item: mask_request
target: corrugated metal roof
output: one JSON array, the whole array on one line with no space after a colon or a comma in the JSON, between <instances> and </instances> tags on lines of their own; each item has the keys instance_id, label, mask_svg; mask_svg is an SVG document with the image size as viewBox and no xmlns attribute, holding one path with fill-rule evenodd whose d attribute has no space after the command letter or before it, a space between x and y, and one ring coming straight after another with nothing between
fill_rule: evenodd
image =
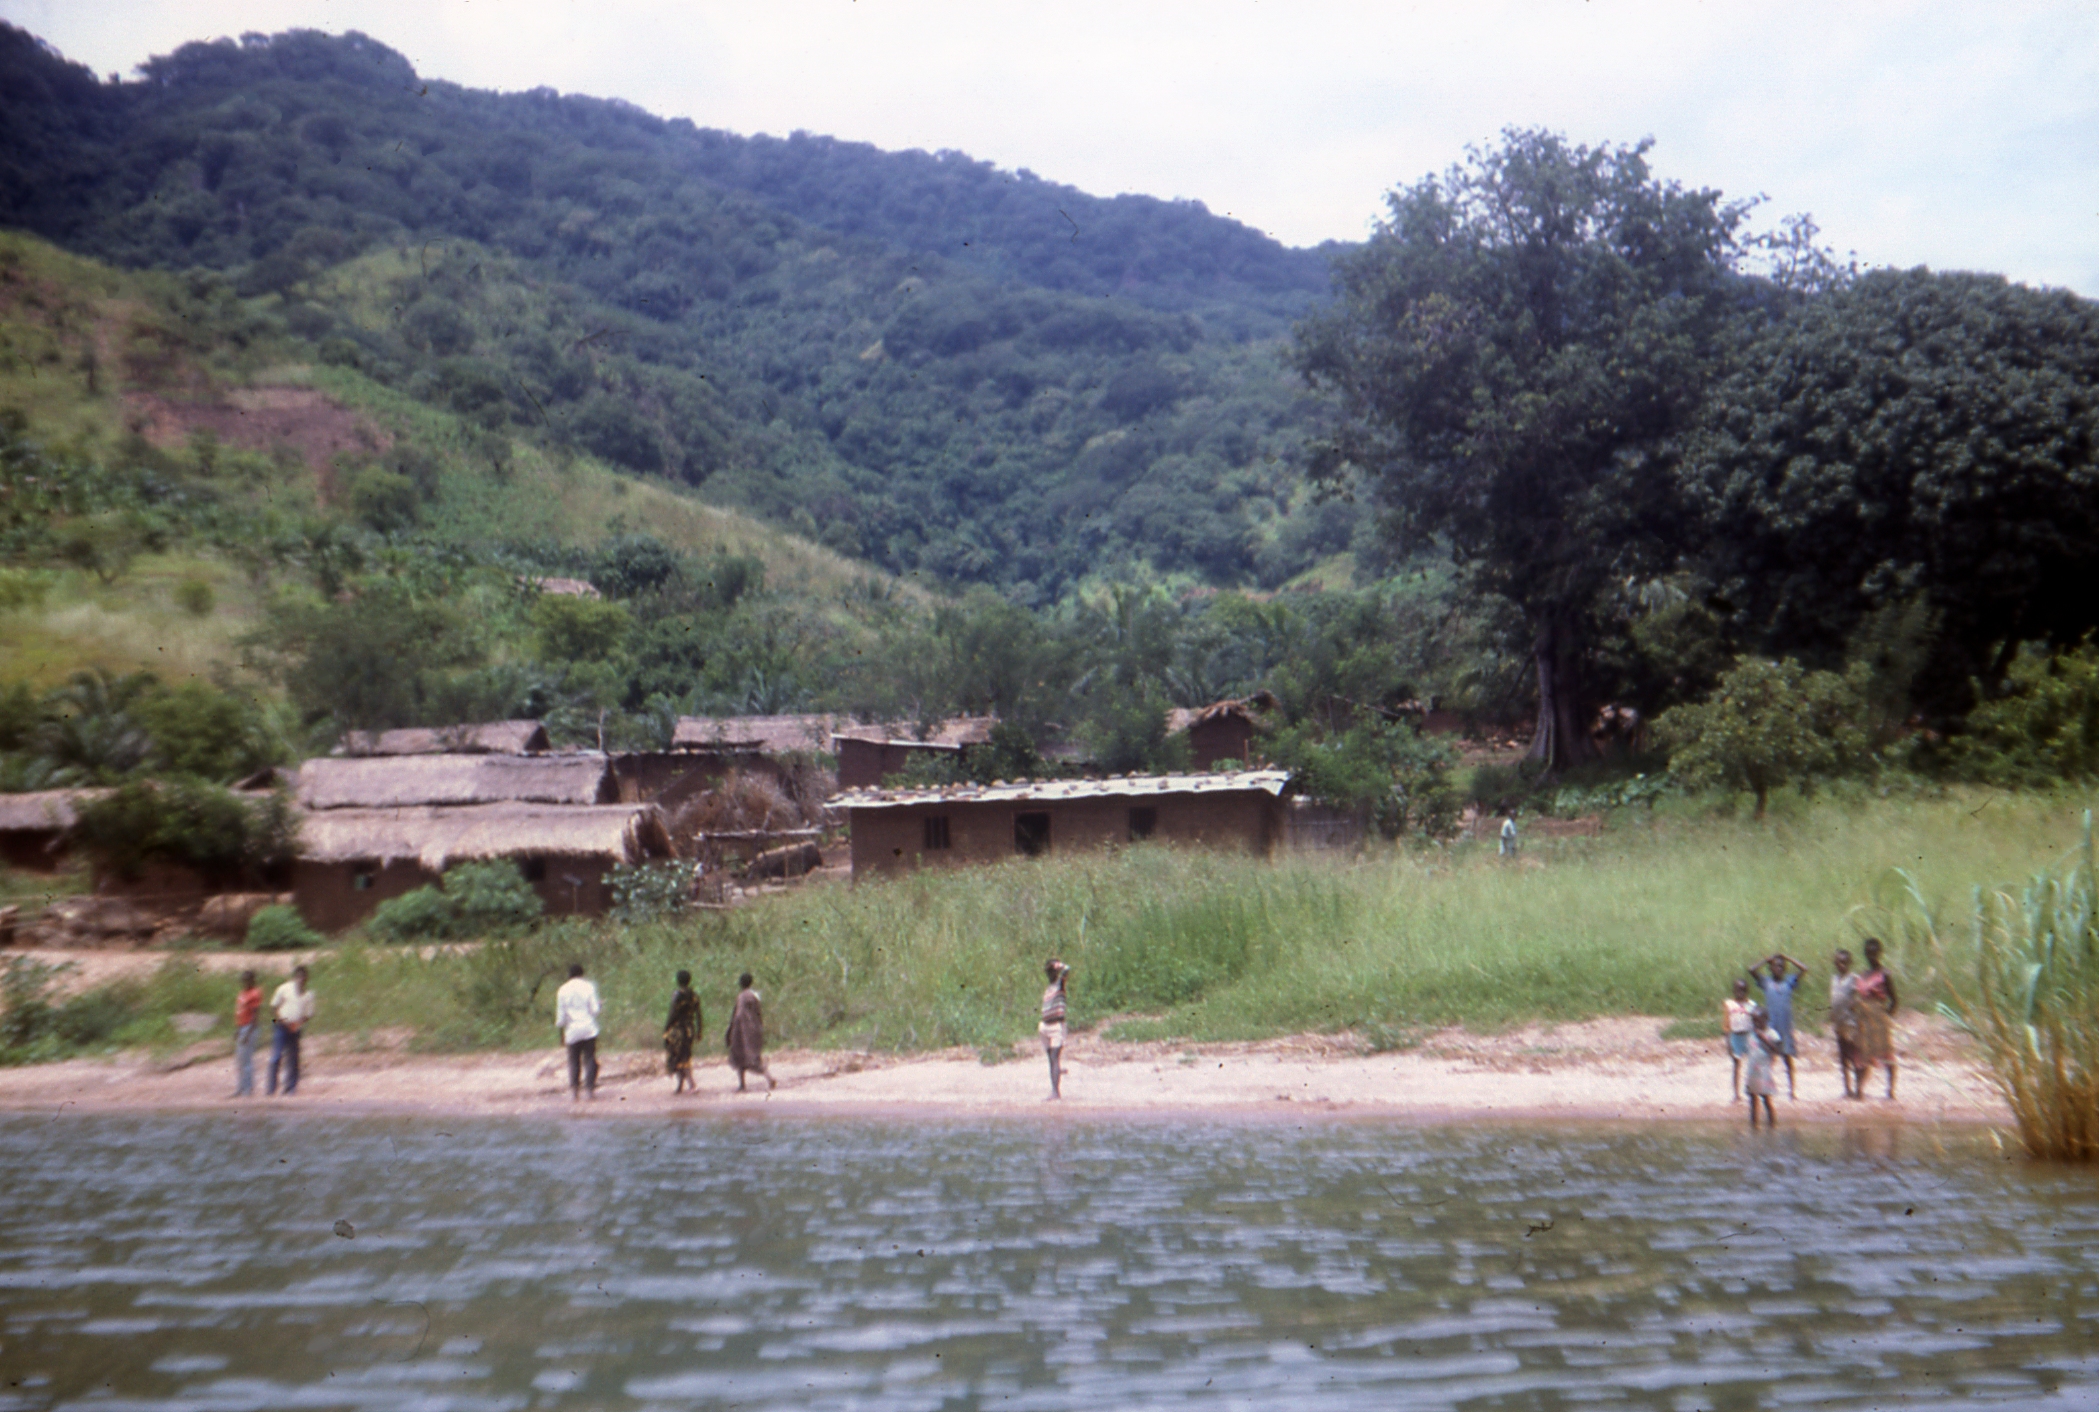
<instances>
[{"instance_id":1,"label":"corrugated metal roof","mask_svg":"<svg viewBox=\"0 0 2099 1412\"><path fill-rule=\"evenodd\" d=\"M1136 797L1170 794L1209 794L1258 791L1280 798L1290 782L1290 772L1283 770L1246 770L1197 774L1130 776L1095 779L1023 781L916 789L853 791L830 800L832 806L850 809L882 809L945 803L1040 803L1099 798Z\"/></svg>"}]
</instances>

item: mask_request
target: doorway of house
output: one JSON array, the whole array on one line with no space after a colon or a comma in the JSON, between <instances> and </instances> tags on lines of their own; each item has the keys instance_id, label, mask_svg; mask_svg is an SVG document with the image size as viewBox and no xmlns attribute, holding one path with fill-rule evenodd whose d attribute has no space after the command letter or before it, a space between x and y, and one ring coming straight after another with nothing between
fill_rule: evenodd
<instances>
[{"instance_id":1,"label":"doorway of house","mask_svg":"<svg viewBox=\"0 0 2099 1412\"><path fill-rule=\"evenodd\" d=\"M1025 856L1039 856L1048 852L1050 845L1050 815L1045 812L1025 812L1016 814L1014 839L1016 851Z\"/></svg>"}]
</instances>

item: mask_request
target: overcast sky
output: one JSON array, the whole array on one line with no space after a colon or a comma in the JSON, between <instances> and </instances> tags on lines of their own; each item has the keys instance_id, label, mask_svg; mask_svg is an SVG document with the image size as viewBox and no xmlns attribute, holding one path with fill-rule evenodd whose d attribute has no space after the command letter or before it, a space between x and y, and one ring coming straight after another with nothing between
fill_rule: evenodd
<instances>
[{"instance_id":1,"label":"overcast sky","mask_svg":"<svg viewBox=\"0 0 2099 1412\"><path fill-rule=\"evenodd\" d=\"M102 73L123 72L188 40L297 27L362 31L404 53L424 76L509 91L538 87L624 98L654 112L740 133L809 131L896 148L952 149L1104 195L1126 192L1197 199L1294 245L1365 236L1391 187L1443 168L1505 126L1549 125L1584 143L1656 138L1655 167L1682 182L1770 198L1769 213L1811 212L1829 243L1868 264L1990 270L2099 297L2099 5L2095 0L1698 3L1694 0L1488 0L1477 3L1092 3L1088 0L770 0L737 4L592 0L0 0L0 14Z\"/></svg>"}]
</instances>

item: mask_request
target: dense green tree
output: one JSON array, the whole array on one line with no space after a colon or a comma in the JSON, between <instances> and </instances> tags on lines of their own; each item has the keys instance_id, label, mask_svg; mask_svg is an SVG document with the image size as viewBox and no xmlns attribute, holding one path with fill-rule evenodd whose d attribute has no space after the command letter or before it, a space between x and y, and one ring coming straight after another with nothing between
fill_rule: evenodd
<instances>
[{"instance_id":1,"label":"dense green tree","mask_svg":"<svg viewBox=\"0 0 2099 1412\"><path fill-rule=\"evenodd\" d=\"M1407 542L1447 544L1479 584L1521 608L1533 645L1539 704L1532 756L1558 768L1588 751L1584 657L1595 599L1605 584L1671 564L1676 544L1675 446L1696 412L1742 294L1737 270L1744 205L1654 177L1645 160L1648 145L1581 147L1545 131L1509 131L1497 148L1474 150L1464 164L1391 194L1388 214L1366 247L1337 261L1337 302L1301 325L1295 360L1314 387L1331 397L1336 423L1314 450L1312 471L1332 483L1367 477Z\"/></svg>"},{"instance_id":2,"label":"dense green tree","mask_svg":"<svg viewBox=\"0 0 2099 1412\"><path fill-rule=\"evenodd\" d=\"M1764 818L1770 792L1791 783L1809 787L1819 777L1837 772L1853 763L1867 745L1863 728L1865 672L1859 665L1843 676L1828 671L1807 671L1797 661L1742 658L1723 676L1705 701L1674 706L1655 721L1656 733L1670 751L1670 768L1689 784L1750 791L1755 797L1755 818Z\"/></svg>"},{"instance_id":3,"label":"dense green tree","mask_svg":"<svg viewBox=\"0 0 2099 1412\"><path fill-rule=\"evenodd\" d=\"M251 660L276 674L298 711L309 721L330 721L337 730L373 730L478 718L473 714L459 714L445 689L448 678L479 665L487 655L484 643L451 601L417 596L397 581L374 578L345 600L283 603L245 643Z\"/></svg>"},{"instance_id":4,"label":"dense green tree","mask_svg":"<svg viewBox=\"0 0 2099 1412\"><path fill-rule=\"evenodd\" d=\"M1993 276L1881 271L1799 306L1748 343L1716 393L1685 469L1685 483L1705 518L1711 573L1738 608L1749 639L1834 659L1867 613L1922 595L1938 621L1938 643L1922 689L1942 710L1965 710L1970 679L1996 684L2020 642L2073 643L2099 622L2091 585L2099 576L2099 305L2066 292L2029 289Z\"/></svg>"}]
</instances>

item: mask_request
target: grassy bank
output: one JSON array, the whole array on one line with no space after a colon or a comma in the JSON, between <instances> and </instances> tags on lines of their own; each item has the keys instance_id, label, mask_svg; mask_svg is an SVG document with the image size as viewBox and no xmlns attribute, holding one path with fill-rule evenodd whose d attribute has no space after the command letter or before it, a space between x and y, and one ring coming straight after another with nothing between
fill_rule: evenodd
<instances>
[{"instance_id":1,"label":"grassy bank","mask_svg":"<svg viewBox=\"0 0 2099 1412\"><path fill-rule=\"evenodd\" d=\"M1827 801L1758 823L1699 814L1630 814L1599 837L1537 841L1512 867L1485 846L1343 859L1308 857L1254 867L1235 857L1141 849L794 892L739 911L653 926L554 924L529 937L428 957L351 943L319 959L314 970L328 1032L413 1029L417 1046L441 1050L548 1044L552 991L567 960L582 959L602 986L613 1043L652 1044L675 968L693 969L716 1035L740 970L757 973L778 1042L904 1050L971 1044L992 1053L1031 1033L1042 957L1055 952L1074 963L1074 1016L1126 1038L1246 1039L1284 1033L1352 1031L1373 1048L1443 1024L1486 1028L1637 1012L1705 1022L1744 966L1778 948L1810 961L1819 996L1830 950L1884 926L1874 904L1892 867L1904 866L1945 903L2051 863L2078 841L2080 799L1956 793L1933 799ZM174 1011L224 1009L229 983L175 964L137 990L116 1042L171 1041ZM1891 955L1908 1006L1923 1007L1939 997L1938 970L1960 962L1923 947Z\"/></svg>"}]
</instances>

